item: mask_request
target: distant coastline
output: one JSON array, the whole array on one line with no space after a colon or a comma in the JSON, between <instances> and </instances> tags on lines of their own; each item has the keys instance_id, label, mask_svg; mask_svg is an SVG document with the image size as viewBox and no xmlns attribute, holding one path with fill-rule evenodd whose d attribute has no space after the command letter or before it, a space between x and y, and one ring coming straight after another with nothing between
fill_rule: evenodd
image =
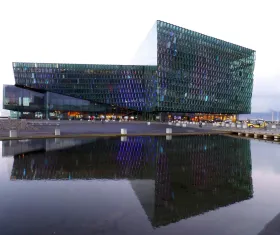
<instances>
[{"instance_id":1,"label":"distant coastline","mask_svg":"<svg viewBox=\"0 0 280 235\"><path fill-rule=\"evenodd\" d=\"M279 121L280 117L280 112L273 112L273 115L272 114L272 112L260 113L256 112L255 114L254 112L250 114L240 114L239 116L239 120L256 119L258 118L263 119L267 121L274 121ZM273 116L273 120L272 119L272 115Z\"/></svg>"}]
</instances>

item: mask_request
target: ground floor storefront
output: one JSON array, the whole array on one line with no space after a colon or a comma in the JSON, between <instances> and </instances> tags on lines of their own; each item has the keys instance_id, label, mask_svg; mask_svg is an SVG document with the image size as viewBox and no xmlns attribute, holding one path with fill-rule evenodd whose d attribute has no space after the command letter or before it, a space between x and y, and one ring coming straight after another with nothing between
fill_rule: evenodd
<instances>
[{"instance_id":1,"label":"ground floor storefront","mask_svg":"<svg viewBox=\"0 0 280 235\"><path fill-rule=\"evenodd\" d=\"M159 122L176 121L190 121L197 122L201 121L208 122L216 122L229 120L234 122L238 119L238 115L234 114L215 114L193 113L178 113L156 112L140 112L128 110L121 110L121 112L115 112L117 113L109 112L89 112L69 111L65 111L53 110L55 111L41 112L33 112L23 111L25 112L17 111L11 111L11 118L22 119L37 119L60 120L93 120L91 119L98 120L102 119L113 120L118 120L122 119L126 120L159 121Z\"/></svg>"}]
</instances>

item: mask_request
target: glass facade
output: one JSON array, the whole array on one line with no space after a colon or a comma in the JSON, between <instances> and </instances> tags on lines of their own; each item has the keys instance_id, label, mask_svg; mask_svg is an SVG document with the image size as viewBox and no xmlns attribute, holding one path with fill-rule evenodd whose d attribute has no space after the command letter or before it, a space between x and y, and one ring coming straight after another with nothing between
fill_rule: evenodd
<instances>
[{"instance_id":1,"label":"glass facade","mask_svg":"<svg viewBox=\"0 0 280 235\"><path fill-rule=\"evenodd\" d=\"M18 87L11 85L4 85L3 88L3 108L5 109L17 111L44 111L45 103L45 96L43 93L37 92L31 90Z\"/></svg>"},{"instance_id":2,"label":"glass facade","mask_svg":"<svg viewBox=\"0 0 280 235\"><path fill-rule=\"evenodd\" d=\"M22 99L8 95L4 103L5 108L15 110L18 105L20 109L41 110L62 110L104 112L104 107L112 106L144 113L170 112L193 113L217 113L238 114L251 112L251 102L253 83L253 75L255 60L255 51L211 37L160 21L157 21L137 54L138 61L144 65L108 65L41 63L26 63L14 62L13 67L16 85L24 89L18 91L22 92ZM43 105L42 98L47 91L47 95Z\"/></svg>"},{"instance_id":3,"label":"glass facade","mask_svg":"<svg viewBox=\"0 0 280 235\"><path fill-rule=\"evenodd\" d=\"M164 22L158 20L157 27L158 59L157 57L158 73L157 98L159 111L181 112L220 113L251 113L251 102L253 83L253 75L255 60L255 51L211 37Z\"/></svg>"},{"instance_id":4,"label":"glass facade","mask_svg":"<svg viewBox=\"0 0 280 235\"><path fill-rule=\"evenodd\" d=\"M154 106L156 96L152 99L154 88L154 80L156 80L156 66L133 66L111 65L93 65L71 64L55 64L33 63L13 63L15 79L16 84L22 86L38 90L48 91L98 103L112 105L139 111L151 111Z\"/></svg>"},{"instance_id":5,"label":"glass facade","mask_svg":"<svg viewBox=\"0 0 280 235\"><path fill-rule=\"evenodd\" d=\"M11 117L16 118L22 117L27 118L57 118L68 119L74 116L79 112L88 114L86 117L90 115L95 115L101 112L104 113L111 113L121 111L110 105L100 104L72 97L50 92L42 91L36 91L11 85L4 85L3 90L3 108L9 110L16 111L11 113ZM79 120L83 115L78 115Z\"/></svg>"}]
</instances>

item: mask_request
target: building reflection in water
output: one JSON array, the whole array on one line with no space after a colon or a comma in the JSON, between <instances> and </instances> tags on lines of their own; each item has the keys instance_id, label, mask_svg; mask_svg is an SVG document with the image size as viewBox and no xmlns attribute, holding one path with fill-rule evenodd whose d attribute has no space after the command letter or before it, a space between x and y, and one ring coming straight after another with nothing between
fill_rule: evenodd
<instances>
[{"instance_id":1,"label":"building reflection in water","mask_svg":"<svg viewBox=\"0 0 280 235\"><path fill-rule=\"evenodd\" d=\"M251 173L251 156L249 140L240 139L216 135L209 136L195 136L173 137L171 142L162 137L128 137L126 141L122 141L118 138L74 139L39 140L28 142L3 142L3 156L14 154L14 162L10 180L54 180L129 179L132 187L148 217L153 227L159 227L226 206L252 198L253 192Z\"/></svg>"}]
</instances>

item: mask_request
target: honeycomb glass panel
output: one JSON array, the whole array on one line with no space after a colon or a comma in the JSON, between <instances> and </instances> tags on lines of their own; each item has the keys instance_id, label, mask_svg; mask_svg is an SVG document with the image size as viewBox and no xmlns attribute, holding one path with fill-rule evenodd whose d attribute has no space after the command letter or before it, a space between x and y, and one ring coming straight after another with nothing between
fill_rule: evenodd
<instances>
[{"instance_id":1,"label":"honeycomb glass panel","mask_svg":"<svg viewBox=\"0 0 280 235\"><path fill-rule=\"evenodd\" d=\"M64 96L59 102L55 97L50 99L50 107L62 109L80 110L94 103L142 112L220 113L250 113L253 84L253 76L255 61L255 51L250 49L195 32L158 20L144 41L137 54L142 65L111 65L89 64L28 63L14 62L13 67L15 79L15 84L23 89L28 89L39 94L49 92L52 98L56 94ZM12 108L23 105L17 103L22 101L4 99L4 104ZM33 93L29 93L25 96L32 96ZM142 60L150 56L150 59Z\"/></svg>"},{"instance_id":2,"label":"honeycomb glass panel","mask_svg":"<svg viewBox=\"0 0 280 235\"><path fill-rule=\"evenodd\" d=\"M253 76L255 57L255 51L239 46L211 37L207 36L169 24L164 22L158 21L157 29L158 33L158 74L166 74L166 76L158 76L157 95L159 109L168 112L173 110L185 112L235 113L251 113L251 103ZM165 99L174 100L168 104ZM186 94L192 94L191 98ZM193 102L198 105L192 106Z\"/></svg>"}]
</instances>

